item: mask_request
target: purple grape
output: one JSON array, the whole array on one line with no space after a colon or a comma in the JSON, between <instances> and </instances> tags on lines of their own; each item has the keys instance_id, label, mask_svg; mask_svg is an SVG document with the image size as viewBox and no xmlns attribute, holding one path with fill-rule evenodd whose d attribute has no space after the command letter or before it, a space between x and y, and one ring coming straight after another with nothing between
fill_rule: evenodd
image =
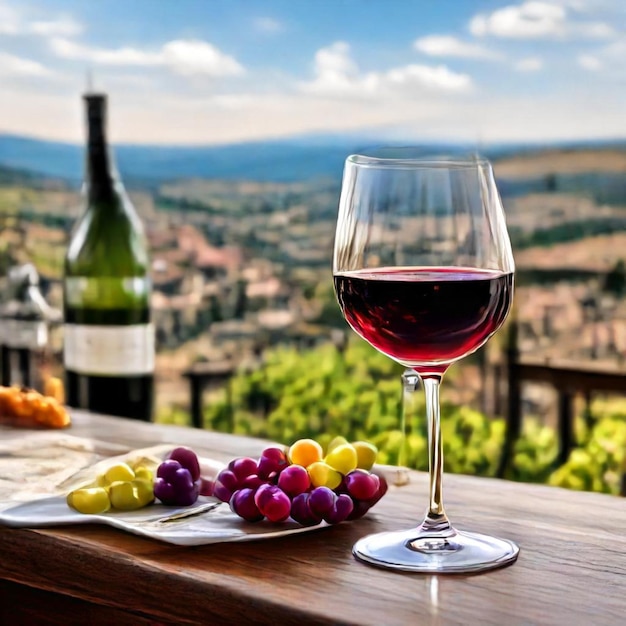
<instances>
[{"instance_id":1,"label":"purple grape","mask_svg":"<svg viewBox=\"0 0 626 626\"><path fill-rule=\"evenodd\" d=\"M278 477L278 487L284 491L289 497L294 497L309 490L311 485L309 475L306 469L299 465L290 465L281 472Z\"/></svg>"},{"instance_id":2,"label":"purple grape","mask_svg":"<svg viewBox=\"0 0 626 626\"><path fill-rule=\"evenodd\" d=\"M331 510L327 512L323 519L330 524L338 524L347 519L354 509L354 504L352 498L346 494L340 494L337 498L335 503Z\"/></svg>"},{"instance_id":3,"label":"purple grape","mask_svg":"<svg viewBox=\"0 0 626 626\"><path fill-rule=\"evenodd\" d=\"M361 469L355 469L346 475L345 480L345 485L348 493L353 499L369 501L375 496L378 491L380 482L378 476Z\"/></svg>"},{"instance_id":4,"label":"purple grape","mask_svg":"<svg viewBox=\"0 0 626 626\"><path fill-rule=\"evenodd\" d=\"M335 503L337 496L330 488L324 486L313 489L309 494L308 503L311 510L314 514L323 517L327 512L331 511Z\"/></svg>"},{"instance_id":5,"label":"purple grape","mask_svg":"<svg viewBox=\"0 0 626 626\"><path fill-rule=\"evenodd\" d=\"M271 447L265 449L262 453L258 463L258 468L257 473L261 478L268 479L272 473L279 473L289 465L287 457L285 453L281 448Z\"/></svg>"},{"instance_id":6,"label":"purple grape","mask_svg":"<svg viewBox=\"0 0 626 626\"><path fill-rule=\"evenodd\" d=\"M255 474L251 474L243 479L240 484L241 488L245 488L244 487L256 489L266 482L259 477L259 476Z\"/></svg>"},{"instance_id":7,"label":"purple grape","mask_svg":"<svg viewBox=\"0 0 626 626\"><path fill-rule=\"evenodd\" d=\"M311 526L319 524L322 520L322 517L315 514L310 509L308 501L309 495L308 493L300 493L292 500L291 507L291 512L290 514L293 520L304 526Z\"/></svg>"},{"instance_id":8,"label":"purple grape","mask_svg":"<svg viewBox=\"0 0 626 626\"><path fill-rule=\"evenodd\" d=\"M254 459L247 457L240 457L232 460L228 465L228 469L233 472L239 481L242 481L249 476L257 473L257 463Z\"/></svg>"},{"instance_id":9,"label":"purple grape","mask_svg":"<svg viewBox=\"0 0 626 626\"><path fill-rule=\"evenodd\" d=\"M244 488L234 492L229 503L231 510L237 515L250 522L256 522L262 520L264 516L259 510L255 503L255 489Z\"/></svg>"},{"instance_id":10,"label":"purple grape","mask_svg":"<svg viewBox=\"0 0 626 626\"><path fill-rule=\"evenodd\" d=\"M171 451L168 458L179 462L181 466L189 470L194 482L200 478L200 466L198 458L195 452L189 448L185 447L178 447Z\"/></svg>"},{"instance_id":11,"label":"purple grape","mask_svg":"<svg viewBox=\"0 0 626 626\"><path fill-rule=\"evenodd\" d=\"M187 506L195 503L198 497L200 485L198 481L193 482L190 472L185 468L180 467L172 473L170 464L162 473L169 474L169 477L162 476L157 476L154 482L154 494L163 504L173 506Z\"/></svg>"},{"instance_id":12,"label":"purple grape","mask_svg":"<svg viewBox=\"0 0 626 626\"><path fill-rule=\"evenodd\" d=\"M176 472L176 471L182 468L182 465L176 460L172 459L168 459L159 464L157 471L157 477L163 478L168 482Z\"/></svg>"},{"instance_id":13,"label":"purple grape","mask_svg":"<svg viewBox=\"0 0 626 626\"><path fill-rule=\"evenodd\" d=\"M280 488L274 485L264 484L257 489L254 500L256 505L260 512L272 522L281 522L285 520L289 517L291 509L291 500Z\"/></svg>"},{"instance_id":14,"label":"purple grape","mask_svg":"<svg viewBox=\"0 0 626 626\"><path fill-rule=\"evenodd\" d=\"M234 492L239 489L239 481L233 472L227 469L223 469L218 475L215 481L213 489L213 495L224 502L229 502Z\"/></svg>"},{"instance_id":15,"label":"purple grape","mask_svg":"<svg viewBox=\"0 0 626 626\"><path fill-rule=\"evenodd\" d=\"M153 488L154 494L160 501L164 503L172 501L175 499L175 491L174 486L165 479L161 477L157 477L154 481Z\"/></svg>"},{"instance_id":16,"label":"purple grape","mask_svg":"<svg viewBox=\"0 0 626 626\"><path fill-rule=\"evenodd\" d=\"M371 507L371 505L364 501L353 501L353 509L346 519L350 521L359 519L364 516Z\"/></svg>"}]
</instances>

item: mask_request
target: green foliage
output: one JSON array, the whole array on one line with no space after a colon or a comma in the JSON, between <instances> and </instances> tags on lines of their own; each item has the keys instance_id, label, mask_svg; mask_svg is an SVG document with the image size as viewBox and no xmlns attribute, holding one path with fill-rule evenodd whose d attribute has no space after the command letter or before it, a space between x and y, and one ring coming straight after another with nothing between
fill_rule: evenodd
<instances>
[{"instance_id":1,"label":"green foliage","mask_svg":"<svg viewBox=\"0 0 626 626\"><path fill-rule=\"evenodd\" d=\"M402 368L355 337L351 337L343 354L330 344L303 352L283 346L266 352L264 365L251 373L242 372L234 376L227 388L213 394L204 411L205 426L214 430L264 438L286 444L305 437L317 439L324 447L334 437L340 435L349 440L368 440L379 448L378 462L385 464L397 464L403 451L407 466L421 470L428 470L428 437L423 393L418 391L407 413L406 439L401 432L401 378ZM621 477L626 470L626 399L609 403L595 402L590 416L580 417L575 422L576 446L566 463L556 469L558 446L554 429L529 416L524 421L523 432L516 443L508 478L525 482L538 482L575 489L619 493ZM492 419L469 407L454 405L445 399L446 390L453 387L456 369L452 368L442 388L441 423L446 472L494 477L502 453L505 427L504 419ZM188 418L178 409L160 413L158 421L188 425Z\"/></svg>"},{"instance_id":2,"label":"green foliage","mask_svg":"<svg viewBox=\"0 0 626 626\"><path fill-rule=\"evenodd\" d=\"M596 423L592 430L586 445L573 450L566 463L557 469L549 478L549 484L573 489L618 494L620 490L621 481L626 468L626 412L615 416L604 417Z\"/></svg>"}]
</instances>

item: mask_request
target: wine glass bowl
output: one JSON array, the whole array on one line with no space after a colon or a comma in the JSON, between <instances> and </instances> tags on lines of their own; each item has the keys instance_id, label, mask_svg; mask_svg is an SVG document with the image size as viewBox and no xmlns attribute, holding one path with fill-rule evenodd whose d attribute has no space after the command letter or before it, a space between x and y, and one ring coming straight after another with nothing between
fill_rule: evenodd
<instances>
[{"instance_id":1,"label":"wine glass bowl","mask_svg":"<svg viewBox=\"0 0 626 626\"><path fill-rule=\"evenodd\" d=\"M426 158L410 150L392 149L368 155L351 155L345 162L333 257L334 287L343 315L354 331L375 348L420 376L425 390L428 423L430 502L423 522L411 530L367 536L356 544L353 551L357 558L375 565L409 571L428 572L466 572L490 569L514 561L519 549L512 542L480 534L457 531L448 520L443 507L442 490L443 460L439 418L439 383L448 366L481 347L503 325L513 301L514 265L504 214L490 163L479 157Z\"/></svg>"}]
</instances>

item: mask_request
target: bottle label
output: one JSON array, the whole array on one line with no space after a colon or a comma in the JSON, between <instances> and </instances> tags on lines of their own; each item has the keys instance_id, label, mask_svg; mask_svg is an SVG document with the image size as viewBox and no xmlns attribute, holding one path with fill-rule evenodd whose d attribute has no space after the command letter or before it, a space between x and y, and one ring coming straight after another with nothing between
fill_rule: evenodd
<instances>
[{"instance_id":1,"label":"bottle label","mask_svg":"<svg viewBox=\"0 0 626 626\"><path fill-rule=\"evenodd\" d=\"M64 363L66 368L81 374L86 374L110 376L141 375L153 373L155 362L155 333L153 324L142 324L122 326L108 326L73 324L66 324L64 328Z\"/></svg>"}]
</instances>

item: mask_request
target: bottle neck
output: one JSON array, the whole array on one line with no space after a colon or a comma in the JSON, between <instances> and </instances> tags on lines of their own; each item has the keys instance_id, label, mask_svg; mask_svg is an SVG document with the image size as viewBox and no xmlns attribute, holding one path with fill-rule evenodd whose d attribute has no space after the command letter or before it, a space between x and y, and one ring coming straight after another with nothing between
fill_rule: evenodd
<instances>
[{"instance_id":1,"label":"bottle neck","mask_svg":"<svg viewBox=\"0 0 626 626\"><path fill-rule=\"evenodd\" d=\"M89 204L95 206L105 203L110 203L116 194L116 188L119 182L114 162L110 153L106 135L106 111L104 99L87 97L87 113L88 137L86 159L86 181Z\"/></svg>"}]
</instances>

